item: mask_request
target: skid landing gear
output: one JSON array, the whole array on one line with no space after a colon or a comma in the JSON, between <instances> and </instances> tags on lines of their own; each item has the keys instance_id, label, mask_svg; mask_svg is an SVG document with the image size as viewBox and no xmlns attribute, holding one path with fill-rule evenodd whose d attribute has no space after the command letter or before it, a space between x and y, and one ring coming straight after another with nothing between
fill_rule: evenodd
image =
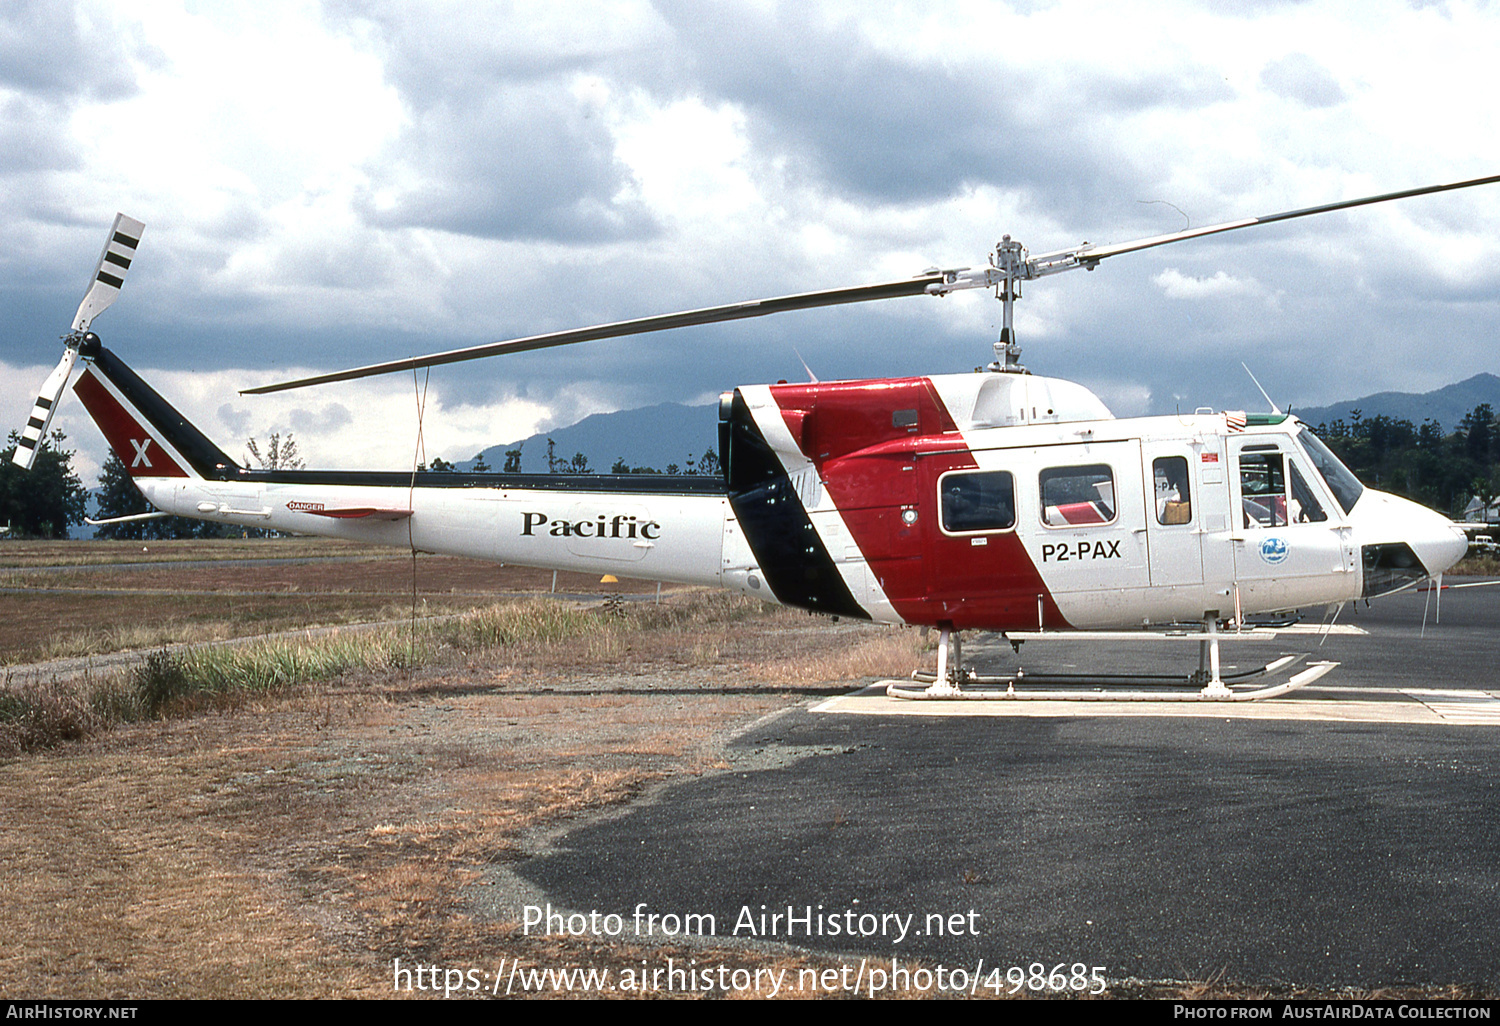
<instances>
[{"instance_id":1,"label":"skid landing gear","mask_svg":"<svg viewBox=\"0 0 1500 1026\"><path fill-rule=\"evenodd\" d=\"M1313 662L1282 683L1256 686L1252 681L1290 669L1307 658L1306 654L1286 654L1258 668L1225 674L1221 671L1220 643L1274 638L1277 632L1262 630L1221 633L1216 615L1205 616L1202 631L1177 630L1158 632L1010 632L1004 636L1018 652L1020 642L1028 640L1059 640L1196 642L1199 647L1199 668L1189 675L1111 674L1029 674L1020 669L1010 676L985 677L962 665L962 647L959 632L950 627L940 627L936 673L917 671L913 680L928 685L924 688L893 683L887 686L888 697L915 700L1037 700L1157 702L1250 701L1281 696L1316 681L1339 665L1335 662Z\"/></svg>"}]
</instances>

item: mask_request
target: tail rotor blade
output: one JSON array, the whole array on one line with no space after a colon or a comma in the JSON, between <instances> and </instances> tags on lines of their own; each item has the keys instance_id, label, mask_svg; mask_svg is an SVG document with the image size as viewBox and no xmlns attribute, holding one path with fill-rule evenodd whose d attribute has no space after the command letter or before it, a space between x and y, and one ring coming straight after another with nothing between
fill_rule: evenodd
<instances>
[{"instance_id":1,"label":"tail rotor blade","mask_svg":"<svg viewBox=\"0 0 1500 1026\"><path fill-rule=\"evenodd\" d=\"M126 273L135 255L144 227L144 223L122 214L117 214L108 240L97 265L89 287L75 317L72 328L76 332L86 332L93 319L113 302L118 295Z\"/></svg>"},{"instance_id":2,"label":"tail rotor blade","mask_svg":"<svg viewBox=\"0 0 1500 1026\"><path fill-rule=\"evenodd\" d=\"M29 418L17 445L12 462L23 469L31 469L38 448L46 434L58 401L79 355L76 349L68 346L62 359L43 384Z\"/></svg>"},{"instance_id":3,"label":"tail rotor blade","mask_svg":"<svg viewBox=\"0 0 1500 1026\"><path fill-rule=\"evenodd\" d=\"M104 248L74 320L62 359L42 385L30 416L23 430L12 459L13 464L27 470L31 469L37 452L46 436L58 402L79 357L79 349L94 318L116 299L138 246L145 224L126 215L117 213Z\"/></svg>"}]
</instances>

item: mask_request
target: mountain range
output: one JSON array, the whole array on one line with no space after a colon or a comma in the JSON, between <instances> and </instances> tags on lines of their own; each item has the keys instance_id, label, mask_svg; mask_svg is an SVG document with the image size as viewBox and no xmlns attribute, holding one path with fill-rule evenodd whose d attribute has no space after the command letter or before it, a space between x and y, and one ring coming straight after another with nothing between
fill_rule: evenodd
<instances>
[{"instance_id":1,"label":"mountain range","mask_svg":"<svg viewBox=\"0 0 1500 1026\"><path fill-rule=\"evenodd\" d=\"M506 451L520 447L522 454L521 472L547 473L547 441L552 439L556 457L570 461L576 452L585 455L591 471L607 473L618 458L633 466L648 466L663 470L670 464L683 465L702 456L706 449L718 449L718 416L716 404L693 406L669 403L606 414L594 414L571 426L539 433L510 444L488 446L481 455L495 472L504 467ZM473 460L455 464L461 470L472 470Z\"/></svg>"},{"instance_id":2,"label":"mountain range","mask_svg":"<svg viewBox=\"0 0 1500 1026\"><path fill-rule=\"evenodd\" d=\"M1487 403L1496 411L1500 411L1500 377L1489 373L1481 373L1465 380L1425 393L1383 392L1322 407L1313 407L1291 410L1298 418L1313 427L1340 419L1350 422L1356 409L1366 419L1382 415L1419 425L1428 418L1439 423L1444 434L1453 432L1465 416L1478 405Z\"/></svg>"}]
</instances>

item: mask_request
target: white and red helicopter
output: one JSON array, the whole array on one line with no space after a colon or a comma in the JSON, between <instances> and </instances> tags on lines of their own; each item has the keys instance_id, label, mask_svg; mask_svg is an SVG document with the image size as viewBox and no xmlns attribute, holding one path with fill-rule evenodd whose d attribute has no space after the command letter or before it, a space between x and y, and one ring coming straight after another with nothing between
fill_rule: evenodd
<instances>
[{"instance_id":1,"label":"white and red helicopter","mask_svg":"<svg viewBox=\"0 0 1500 1026\"><path fill-rule=\"evenodd\" d=\"M718 586L814 612L939 629L937 671L926 689L892 687L902 697L1044 697L1245 700L1283 694L1324 674L1334 664L1318 662L1271 688L1241 682L1291 662L1289 658L1241 675L1220 674L1219 645L1256 614L1343 603L1395 591L1440 574L1465 554L1466 538L1443 515L1362 485L1295 416L1200 410L1192 415L1118 419L1086 387L1024 372L1012 328L1020 282L1097 264L1105 258L1210 234L1374 203L1498 182L1493 176L1321 205L1108 246L1083 246L1035 256L1006 235L984 269L928 270L910 279L720 306L505 341L245 390L260 393L625 335L885 298L993 287L1003 304L1003 329L987 372L874 380L742 386L720 396L722 478L261 470L239 466L102 344L89 325L117 296L145 226L119 214L56 369L44 384L14 459L28 468L77 359L88 364L74 389L143 493L161 513L529 566ZM1200 665L1187 690L1042 692L992 687L960 666L959 631L999 631L1014 643L1063 631L1138 638L1146 627L1200 644Z\"/></svg>"}]
</instances>

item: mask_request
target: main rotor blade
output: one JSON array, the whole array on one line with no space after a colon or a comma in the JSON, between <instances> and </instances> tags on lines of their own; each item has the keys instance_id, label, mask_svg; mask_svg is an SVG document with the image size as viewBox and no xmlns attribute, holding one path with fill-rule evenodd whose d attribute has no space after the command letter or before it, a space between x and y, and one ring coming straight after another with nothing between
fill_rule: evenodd
<instances>
[{"instance_id":1,"label":"main rotor blade","mask_svg":"<svg viewBox=\"0 0 1500 1026\"><path fill-rule=\"evenodd\" d=\"M1069 249L1032 257L1032 262L1045 263L1059 257L1076 256L1080 263L1091 263L1107 257L1154 247L1174 242L1251 226L1292 219L1377 203L1500 182L1500 174L1481 178L1418 188L1326 204L1308 208L1243 219L1119 244Z\"/></svg>"},{"instance_id":2,"label":"main rotor blade","mask_svg":"<svg viewBox=\"0 0 1500 1026\"><path fill-rule=\"evenodd\" d=\"M764 316L784 312L904 296L924 294L929 286L942 283L943 274L935 271L904 280L798 294L654 316L526 337L378 364L241 390L241 394L262 394L389 373L608 338Z\"/></svg>"},{"instance_id":3,"label":"main rotor blade","mask_svg":"<svg viewBox=\"0 0 1500 1026\"><path fill-rule=\"evenodd\" d=\"M133 259L144 228L144 223L118 212L109 236L85 295L75 316L72 328L74 332L86 332L94 318L111 304L117 298L126 273Z\"/></svg>"}]
</instances>

